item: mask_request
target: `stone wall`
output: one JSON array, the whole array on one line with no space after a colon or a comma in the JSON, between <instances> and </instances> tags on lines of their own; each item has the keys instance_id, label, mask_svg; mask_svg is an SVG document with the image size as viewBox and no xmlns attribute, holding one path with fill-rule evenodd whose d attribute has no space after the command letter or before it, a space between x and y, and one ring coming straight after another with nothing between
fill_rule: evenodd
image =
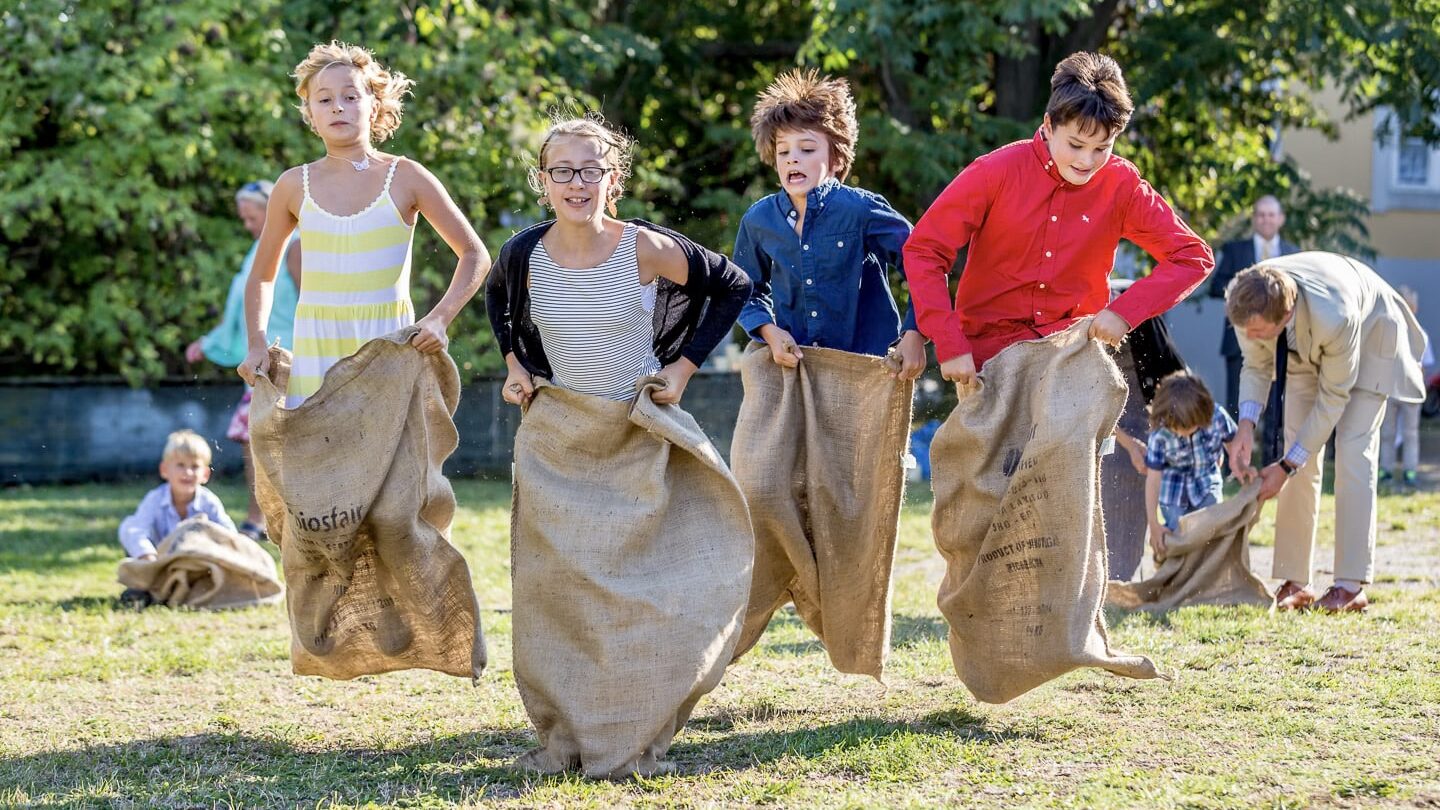
<instances>
[{"instance_id":1,"label":"stone wall","mask_svg":"<svg viewBox=\"0 0 1440 810\"><path fill-rule=\"evenodd\" d=\"M137 390L121 384L0 383L0 485L55 483L155 475L166 436L173 430L190 427L212 442L216 475L238 474L242 466L242 446L225 439L225 431L243 390L239 384L166 384ZM492 475L508 477L515 431L520 421L519 409L502 401L502 380L484 379L464 387L456 418L461 444L446 465L446 474L461 476ZM683 404L709 433L722 453L727 455L741 396L739 374L701 371L689 383Z\"/></svg>"}]
</instances>

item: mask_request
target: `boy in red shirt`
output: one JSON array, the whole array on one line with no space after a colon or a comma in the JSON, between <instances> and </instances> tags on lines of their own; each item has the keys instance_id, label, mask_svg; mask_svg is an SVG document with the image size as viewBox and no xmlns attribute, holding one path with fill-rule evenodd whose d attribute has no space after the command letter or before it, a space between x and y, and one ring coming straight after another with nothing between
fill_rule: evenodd
<instances>
[{"instance_id":1,"label":"boy in red shirt","mask_svg":"<svg viewBox=\"0 0 1440 810\"><path fill-rule=\"evenodd\" d=\"M1109 57L1081 51L1064 59L1056 68L1043 123L1032 140L1015 142L976 159L958 175L917 223L904 248L904 267L921 332L934 343L943 377L966 386L974 382L977 369L1007 345L1061 331L1082 317L1096 315L1088 335L1115 346L1138 324L1173 307L1204 280L1214 266L1212 250L1174 212L1127 160L1111 155L1116 137L1127 127L1133 108L1119 65ZM1110 303L1107 282L1118 241L1129 238L1158 261L1154 270ZM946 279L961 248L970 247L953 306Z\"/></svg>"}]
</instances>

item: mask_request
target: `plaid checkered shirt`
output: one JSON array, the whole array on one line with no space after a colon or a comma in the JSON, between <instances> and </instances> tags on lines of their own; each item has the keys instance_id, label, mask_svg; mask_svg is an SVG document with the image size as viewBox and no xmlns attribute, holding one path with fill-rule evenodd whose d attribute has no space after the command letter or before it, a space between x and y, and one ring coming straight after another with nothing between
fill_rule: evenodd
<instances>
[{"instance_id":1,"label":"plaid checkered shirt","mask_svg":"<svg viewBox=\"0 0 1440 810\"><path fill-rule=\"evenodd\" d=\"M1182 437L1163 427L1156 428L1149 434L1145 459L1146 467L1162 472L1159 504L1169 506L1183 506L1198 503L1211 491L1220 487L1222 482L1221 466L1224 455L1224 443L1234 438L1237 429L1236 424L1224 408L1217 404L1210 424L1187 437Z\"/></svg>"}]
</instances>

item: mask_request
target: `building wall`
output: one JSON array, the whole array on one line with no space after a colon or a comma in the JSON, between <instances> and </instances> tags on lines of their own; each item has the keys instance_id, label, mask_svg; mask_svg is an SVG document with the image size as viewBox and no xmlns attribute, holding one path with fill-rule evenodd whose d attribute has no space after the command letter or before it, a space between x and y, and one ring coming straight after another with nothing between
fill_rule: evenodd
<instances>
[{"instance_id":1,"label":"building wall","mask_svg":"<svg viewBox=\"0 0 1440 810\"><path fill-rule=\"evenodd\" d=\"M1392 195L1385 210L1373 211L1367 220L1371 243L1377 253L1375 268L1392 286L1406 285L1417 291L1420 301L1418 318L1428 334L1440 339L1440 195L1436 195L1434 207L1398 207L1416 203L1413 194L1397 201ZM1377 165L1383 182L1387 156L1375 142L1376 115L1366 114L1356 119L1338 122L1338 138L1333 141L1314 131L1285 132L1282 138L1284 151L1305 169L1319 187L1348 188L1370 201L1376 195ZM1189 364L1219 396L1225 387L1223 358L1219 354L1220 330L1224 317L1222 300L1205 298L1208 285L1202 285L1197 292L1166 316L1178 349ZM1343 108L1337 92L1329 91L1320 95L1320 103L1338 119ZM1440 161L1440 153L1432 152L1432 161Z\"/></svg>"},{"instance_id":2,"label":"building wall","mask_svg":"<svg viewBox=\"0 0 1440 810\"><path fill-rule=\"evenodd\" d=\"M1322 187L1347 187L1373 203L1368 223L1371 243L1377 253L1376 270L1394 286L1407 285L1418 292L1420 303L1418 318L1429 335L1440 336L1440 194L1429 200L1417 200L1413 194L1397 199L1386 190L1394 145L1376 144L1375 131L1383 113L1365 114L1351 120L1342 120L1344 106L1333 88L1318 95L1319 104L1338 121L1338 138L1333 141L1314 131L1285 132L1282 137L1283 149ZM1431 161L1440 160L1440 153L1432 152Z\"/></svg>"}]
</instances>

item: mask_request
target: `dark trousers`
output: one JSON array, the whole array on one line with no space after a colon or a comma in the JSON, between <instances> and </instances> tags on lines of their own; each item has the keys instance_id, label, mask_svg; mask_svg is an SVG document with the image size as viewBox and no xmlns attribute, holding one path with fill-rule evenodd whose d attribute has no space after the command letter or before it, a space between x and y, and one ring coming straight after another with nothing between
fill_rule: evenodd
<instances>
[{"instance_id":1,"label":"dark trousers","mask_svg":"<svg viewBox=\"0 0 1440 810\"><path fill-rule=\"evenodd\" d=\"M1240 376L1243 365L1243 359L1240 355L1232 356L1227 355L1225 359L1226 363L1226 395L1225 406L1232 418L1238 421L1239 417L1239 400ZM1257 430L1255 449L1259 452L1270 445L1273 429L1271 425L1271 420L1262 418ZM1273 460L1265 458L1267 462Z\"/></svg>"},{"instance_id":2,"label":"dark trousers","mask_svg":"<svg viewBox=\"0 0 1440 810\"><path fill-rule=\"evenodd\" d=\"M1226 391L1224 404L1231 417L1238 420L1238 404L1241 372L1243 365L1243 358L1239 355L1225 355L1226 369Z\"/></svg>"}]
</instances>

